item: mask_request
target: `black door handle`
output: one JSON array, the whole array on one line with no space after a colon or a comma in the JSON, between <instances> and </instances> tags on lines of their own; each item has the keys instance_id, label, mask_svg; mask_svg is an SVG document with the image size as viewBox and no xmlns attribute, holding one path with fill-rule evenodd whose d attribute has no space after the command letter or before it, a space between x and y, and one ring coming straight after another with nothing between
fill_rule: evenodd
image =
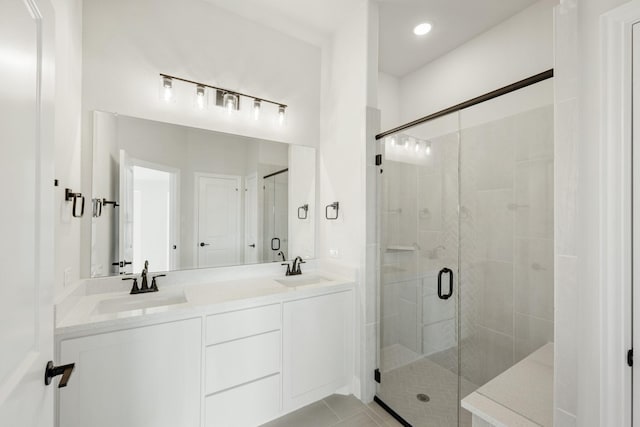
<instances>
[{"instance_id":1,"label":"black door handle","mask_svg":"<svg viewBox=\"0 0 640 427\"><path fill-rule=\"evenodd\" d=\"M439 271L438 275L438 279L437 290L439 298L445 300L449 299L453 293L453 271L448 268L444 268ZM444 294L442 291L442 277L445 273L449 275L449 288L448 293Z\"/></svg>"},{"instance_id":2,"label":"black door handle","mask_svg":"<svg viewBox=\"0 0 640 427\"><path fill-rule=\"evenodd\" d=\"M203 242L201 242L199 246L202 247L207 246L211 245Z\"/></svg>"},{"instance_id":3,"label":"black door handle","mask_svg":"<svg viewBox=\"0 0 640 427\"><path fill-rule=\"evenodd\" d=\"M247 246L250 246L248 247L254 248L257 246L255 244L251 244Z\"/></svg>"},{"instance_id":4,"label":"black door handle","mask_svg":"<svg viewBox=\"0 0 640 427\"><path fill-rule=\"evenodd\" d=\"M45 385L49 385L51 383L51 379L57 376L62 375L62 377L58 385L58 388L62 388L67 386L68 381L74 369L75 365L74 363L58 366L54 366L53 362L49 361L46 366L45 373L44 381Z\"/></svg>"},{"instance_id":5,"label":"black door handle","mask_svg":"<svg viewBox=\"0 0 640 427\"><path fill-rule=\"evenodd\" d=\"M271 250L275 251L280 250L280 239L276 237L271 239ZM276 242L277 240L277 247L275 247L274 243Z\"/></svg>"}]
</instances>

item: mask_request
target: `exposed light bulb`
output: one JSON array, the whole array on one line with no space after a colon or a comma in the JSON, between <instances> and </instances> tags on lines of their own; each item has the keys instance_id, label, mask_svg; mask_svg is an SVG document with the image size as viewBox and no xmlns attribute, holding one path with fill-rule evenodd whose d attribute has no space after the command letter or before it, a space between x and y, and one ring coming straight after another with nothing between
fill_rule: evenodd
<instances>
[{"instance_id":1,"label":"exposed light bulb","mask_svg":"<svg viewBox=\"0 0 640 427\"><path fill-rule=\"evenodd\" d=\"M236 103L238 100L237 96L235 94L227 93L226 93L223 98L225 108L227 109L227 114L231 114L234 109L237 109Z\"/></svg>"},{"instance_id":2,"label":"exposed light bulb","mask_svg":"<svg viewBox=\"0 0 640 427\"><path fill-rule=\"evenodd\" d=\"M163 76L162 85L163 83L163 98L165 102L171 102L173 98L173 90L172 85L173 81L171 78Z\"/></svg>"},{"instance_id":3,"label":"exposed light bulb","mask_svg":"<svg viewBox=\"0 0 640 427\"><path fill-rule=\"evenodd\" d=\"M431 153L431 143L429 142L426 143L426 147L425 151L426 155L430 155Z\"/></svg>"},{"instance_id":4,"label":"exposed light bulb","mask_svg":"<svg viewBox=\"0 0 640 427\"><path fill-rule=\"evenodd\" d=\"M416 140L414 148L414 149L417 154L420 150L420 148L422 144L422 142L418 140Z\"/></svg>"},{"instance_id":5,"label":"exposed light bulb","mask_svg":"<svg viewBox=\"0 0 640 427\"><path fill-rule=\"evenodd\" d=\"M395 147L397 143L396 138L395 136L392 136L389 138L391 147Z\"/></svg>"},{"instance_id":6,"label":"exposed light bulb","mask_svg":"<svg viewBox=\"0 0 640 427\"><path fill-rule=\"evenodd\" d=\"M255 121L256 120L258 120L260 115L261 105L261 100L257 99L254 99L253 113Z\"/></svg>"},{"instance_id":7,"label":"exposed light bulb","mask_svg":"<svg viewBox=\"0 0 640 427\"><path fill-rule=\"evenodd\" d=\"M285 111L286 107L284 105L280 105L279 108L278 112L278 116L279 124L282 125L283 125L285 118Z\"/></svg>"},{"instance_id":8,"label":"exposed light bulb","mask_svg":"<svg viewBox=\"0 0 640 427\"><path fill-rule=\"evenodd\" d=\"M205 96L206 92L205 91L205 87L201 85L198 85L196 89L196 105L199 110L204 110L205 106Z\"/></svg>"}]
</instances>

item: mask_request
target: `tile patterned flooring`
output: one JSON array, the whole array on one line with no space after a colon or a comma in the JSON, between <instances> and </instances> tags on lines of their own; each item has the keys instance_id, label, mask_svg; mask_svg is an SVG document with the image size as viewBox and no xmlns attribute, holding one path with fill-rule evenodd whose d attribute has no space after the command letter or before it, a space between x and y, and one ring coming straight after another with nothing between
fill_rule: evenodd
<instances>
[{"instance_id":1,"label":"tile patterned flooring","mask_svg":"<svg viewBox=\"0 0 640 427\"><path fill-rule=\"evenodd\" d=\"M459 398L458 393L458 376L451 370L443 367L428 358L423 358L414 362L383 374L378 396L406 420L415 427L458 427ZM460 412L460 427L471 427L471 415L463 408ZM461 385L461 395L465 396L477 388L474 385L462 378ZM427 394L431 399L427 402L421 402L415 397L420 393Z\"/></svg>"},{"instance_id":2,"label":"tile patterned flooring","mask_svg":"<svg viewBox=\"0 0 640 427\"><path fill-rule=\"evenodd\" d=\"M366 405L353 396L333 395L268 423L262 427L396 427L401 425L383 409L374 402Z\"/></svg>"}]
</instances>

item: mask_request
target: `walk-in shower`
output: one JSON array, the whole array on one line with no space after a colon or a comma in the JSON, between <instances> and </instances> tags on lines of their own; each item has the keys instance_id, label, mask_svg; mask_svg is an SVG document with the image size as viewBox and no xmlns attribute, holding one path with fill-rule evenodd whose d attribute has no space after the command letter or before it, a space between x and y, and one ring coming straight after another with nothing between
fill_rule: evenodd
<instances>
[{"instance_id":1,"label":"walk-in shower","mask_svg":"<svg viewBox=\"0 0 640 427\"><path fill-rule=\"evenodd\" d=\"M377 400L406 424L413 426L471 426L471 415L460 407L460 400L504 371L553 338L553 82L550 71L476 100L379 136L378 146L381 162L378 181L379 299L379 339Z\"/></svg>"}]
</instances>

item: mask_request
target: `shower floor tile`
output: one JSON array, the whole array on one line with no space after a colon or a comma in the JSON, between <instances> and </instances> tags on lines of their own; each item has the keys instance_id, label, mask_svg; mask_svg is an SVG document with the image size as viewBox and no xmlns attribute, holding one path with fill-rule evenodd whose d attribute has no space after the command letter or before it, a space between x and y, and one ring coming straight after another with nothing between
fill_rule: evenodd
<instances>
[{"instance_id":1,"label":"shower floor tile","mask_svg":"<svg viewBox=\"0 0 640 427\"><path fill-rule=\"evenodd\" d=\"M396 369L414 362L422 357L422 356L415 352L400 344L394 344L389 346L388 346L381 349L381 358L382 362L381 371L384 373Z\"/></svg>"},{"instance_id":2,"label":"shower floor tile","mask_svg":"<svg viewBox=\"0 0 640 427\"><path fill-rule=\"evenodd\" d=\"M462 385L461 396L458 396L458 376L453 372L435 363L427 358L423 358L414 362L396 369L383 373L382 380L378 390L378 396L397 413L415 427L458 427L457 415L461 398L478 388L462 378ZM471 414L462 408L459 427L471 427ZM429 398L428 402L419 401L417 394L426 394Z\"/></svg>"}]
</instances>

